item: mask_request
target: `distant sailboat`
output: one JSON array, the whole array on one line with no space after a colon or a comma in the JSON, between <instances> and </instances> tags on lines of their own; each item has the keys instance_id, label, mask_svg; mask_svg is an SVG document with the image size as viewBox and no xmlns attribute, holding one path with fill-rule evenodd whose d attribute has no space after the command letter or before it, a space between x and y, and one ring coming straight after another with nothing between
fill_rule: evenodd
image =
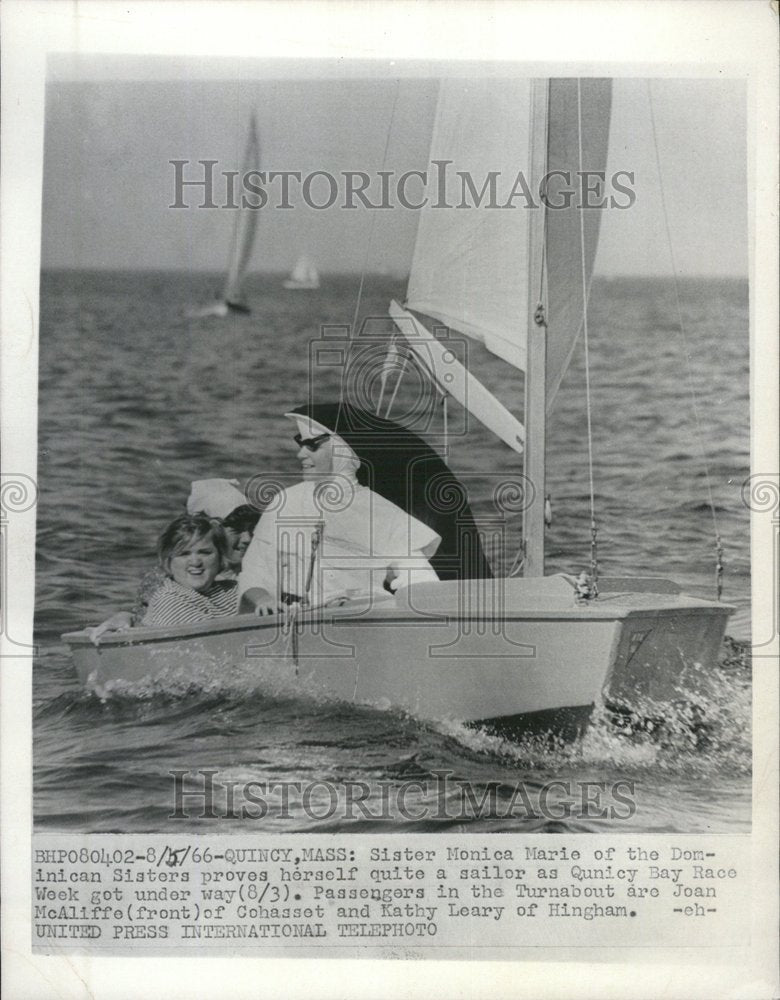
<instances>
[{"instance_id":1,"label":"distant sailboat","mask_svg":"<svg viewBox=\"0 0 780 1000\"><path fill-rule=\"evenodd\" d=\"M307 290L318 289L320 286L320 281L317 269L313 262L306 256L302 256L298 260L289 278L283 282L283 288L291 290Z\"/></svg>"},{"instance_id":2,"label":"distant sailboat","mask_svg":"<svg viewBox=\"0 0 780 1000\"><path fill-rule=\"evenodd\" d=\"M228 268L223 293L221 298L201 308L189 311L187 315L191 318L216 317L223 317L232 312L241 313L250 313L250 308L246 301L243 290L244 281L252 254L256 232L258 210L243 205L237 211ZM251 118L242 166L242 177L250 171L258 169L260 160L260 150L254 113Z\"/></svg>"}]
</instances>

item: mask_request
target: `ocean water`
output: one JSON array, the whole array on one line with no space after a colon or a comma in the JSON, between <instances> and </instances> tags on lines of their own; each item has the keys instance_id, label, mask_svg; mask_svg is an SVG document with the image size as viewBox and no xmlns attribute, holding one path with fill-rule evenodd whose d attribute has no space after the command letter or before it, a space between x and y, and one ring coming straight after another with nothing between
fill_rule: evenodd
<instances>
[{"instance_id":1,"label":"ocean water","mask_svg":"<svg viewBox=\"0 0 780 1000\"><path fill-rule=\"evenodd\" d=\"M600 712L582 740L563 746L530 738L512 743L453 720L436 724L276 687L240 666L190 687L142 684L103 699L79 687L62 635L129 606L141 575L153 564L156 534L182 507L192 479L216 476L241 479L294 475L297 464L283 412L306 399L310 382L316 399L337 399L342 370L312 349L354 318L358 279L326 276L319 292L285 293L277 276L257 276L250 285L251 315L187 320L186 309L205 303L221 284L217 276L159 273L55 272L42 275L41 295L34 711L35 821L39 830L122 832L373 831L578 831L739 832L750 824L751 686L746 651L750 617L749 523L740 489L749 474L748 285L738 281L687 281L680 286L685 338L678 333L673 283L662 279L615 279L595 283L589 312L595 495L602 574L669 575L692 593L714 597L715 531L723 543L724 600L736 608L699 731L672 708L657 731L623 734ZM554 519L547 538L548 571L577 572L588 565L590 538L583 353L578 350L550 417L548 460ZM300 782L313 788L307 809L297 800L279 815L223 819L173 818L174 771L218 770L220 782ZM509 450L480 427L466 429L453 404L449 464L468 478L475 514L485 516L496 479L520 472ZM632 816L586 816L566 804L584 782L631 783L637 809ZM362 783L378 806L375 819L349 819L316 807L321 781ZM389 298L403 299L404 283L386 276L367 276L360 311L381 340ZM500 361L469 345L469 364L515 412L522 413L521 389ZM532 797L553 780L564 784L550 799L560 807L556 815L518 815L503 808L521 784ZM460 781L486 799L484 807L466 814L454 807ZM511 523L505 550L490 553L498 573L510 566L519 534ZM414 820L416 806L440 803L443 794L454 806ZM402 413L416 390L413 376L397 398ZM440 407L430 412L432 432L440 430ZM403 788L409 810L395 808ZM444 772L454 784L441 791Z\"/></svg>"}]
</instances>

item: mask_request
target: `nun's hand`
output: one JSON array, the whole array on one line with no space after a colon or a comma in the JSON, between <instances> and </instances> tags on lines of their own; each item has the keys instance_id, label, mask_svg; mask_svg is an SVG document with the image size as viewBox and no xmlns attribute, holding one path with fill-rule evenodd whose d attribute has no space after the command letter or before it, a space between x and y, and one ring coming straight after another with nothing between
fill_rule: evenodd
<instances>
[{"instance_id":1,"label":"nun's hand","mask_svg":"<svg viewBox=\"0 0 780 1000\"><path fill-rule=\"evenodd\" d=\"M275 607L271 605L258 605L255 610L255 614L260 617L280 615L284 612L284 608L280 607Z\"/></svg>"},{"instance_id":2,"label":"nun's hand","mask_svg":"<svg viewBox=\"0 0 780 1000\"><path fill-rule=\"evenodd\" d=\"M132 615L128 612L118 612L99 624L86 630L89 639L95 646L99 645L101 636L108 632L124 631L132 626Z\"/></svg>"},{"instance_id":3,"label":"nun's hand","mask_svg":"<svg viewBox=\"0 0 780 1000\"><path fill-rule=\"evenodd\" d=\"M251 588L242 594L239 609L239 614L254 614L258 616L266 616L280 614L281 610L269 592L263 588Z\"/></svg>"}]
</instances>

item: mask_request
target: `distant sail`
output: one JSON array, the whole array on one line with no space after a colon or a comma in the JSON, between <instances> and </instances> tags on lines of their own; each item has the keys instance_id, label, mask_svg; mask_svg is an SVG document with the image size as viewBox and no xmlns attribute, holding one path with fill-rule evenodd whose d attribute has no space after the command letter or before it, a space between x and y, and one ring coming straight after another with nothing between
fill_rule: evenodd
<instances>
[{"instance_id":1,"label":"distant sail","mask_svg":"<svg viewBox=\"0 0 780 1000\"><path fill-rule=\"evenodd\" d=\"M316 289L320 287L320 281L317 269L313 262L306 256L300 257L292 271L290 277L283 282L283 287L287 289Z\"/></svg>"},{"instance_id":2,"label":"distant sail","mask_svg":"<svg viewBox=\"0 0 780 1000\"><path fill-rule=\"evenodd\" d=\"M536 302L545 302L548 331L547 389L549 406L565 371L582 324L582 284L579 223L579 129L576 79L542 81L500 78L442 80L431 146L430 163L447 161L446 184L421 211L406 305L484 343L490 351L524 372L526 367L526 324ZM610 81L582 79L583 170L605 170L610 108ZM541 215L539 192L545 173L554 170L567 170L573 192L567 208L551 208ZM589 281L598 235L601 211L586 212L586 276ZM547 189L551 204L562 202L562 182L554 177ZM554 260L555 274L544 274L543 260Z\"/></svg>"},{"instance_id":3,"label":"distant sail","mask_svg":"<svg viewBox=\"0 0 780 1000\"><path fill-rule=\"evenodd\" d=\"M223 294L223 298L228 307L248 310L243 293L243 284L252 254L257 224L258 211L246 207L238 209L232 244L229 267ZM252 114L243 162L245 172L258 169L260 162L260 155L255 116Z\"/></svg>"},{"instance_id":4,"label":"distant sail","mask_svg":"<svg viewBox=\"0 0 780 1000\"><path fill-rule=\"evenodd\" d=\"M257 227L258 210L245 206L237 208L227 274L222 297L202 307L187 311L188 318L225 317L231 312L251 312L244 296L243 285L252 255ZM243 175L258 168L260 163L260 151L255 116L252 115L243 158Z\"/></svg>"}]
</instances>

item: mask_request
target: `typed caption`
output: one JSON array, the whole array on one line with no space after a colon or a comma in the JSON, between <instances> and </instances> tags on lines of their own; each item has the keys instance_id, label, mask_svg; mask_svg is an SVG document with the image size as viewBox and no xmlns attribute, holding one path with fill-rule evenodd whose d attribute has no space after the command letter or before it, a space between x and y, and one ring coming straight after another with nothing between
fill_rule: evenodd
<instances>
[{"instance_id":1,"label":"typed caption","mask_svg":"<svg viewBox=\"0 0 780 1000\"><path fill-rule=\"evenodd\" d=\"M33 950L44 955L72 952L103 954L223 951L249 953L379 957L402 948L406 957L479 957L485 947L523 958L523 949L574 946L642 947L718 947L746 944L748 931L749 839L740 837L668 837L519 835L367 837L321 835L242 837L93 835L88 837L37 834L32 847Z\"/></svg>"}]
</instances>

